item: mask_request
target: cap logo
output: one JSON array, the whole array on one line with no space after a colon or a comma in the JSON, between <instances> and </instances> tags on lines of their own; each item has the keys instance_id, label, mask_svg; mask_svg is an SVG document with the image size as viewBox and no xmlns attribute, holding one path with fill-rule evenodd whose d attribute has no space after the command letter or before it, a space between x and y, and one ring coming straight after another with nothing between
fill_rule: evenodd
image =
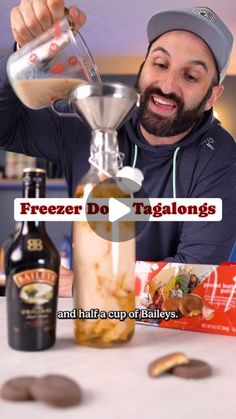
<instances>
[{"instance_id":1,"label":"cap logo","mask_svg":"<svg viewBox=\"0 0 236 419\"><path fill-rule=\"evenodd\" d=\"M198 7L200 8L194 8L192 11L195 13L199 14L204 17L211 21L212 22L214 21L215 17L214 13L209 9L207 8L202 8Z\"/></svg>"}]
</instances>

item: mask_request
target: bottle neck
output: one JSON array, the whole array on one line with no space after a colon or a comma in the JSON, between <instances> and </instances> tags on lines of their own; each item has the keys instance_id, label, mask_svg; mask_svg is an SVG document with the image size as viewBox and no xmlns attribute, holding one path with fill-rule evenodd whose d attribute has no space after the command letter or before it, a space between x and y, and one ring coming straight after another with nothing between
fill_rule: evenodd
<instances>
[{"instance_id":1,"label":"bottle neck","mask_svg":"<svg viewBox=\"0 0 236 419\"><path fill-rule=\"evenodd\" d=\"M90 152L90 164L100 172L106 173L110 176L115 176L119 168L119 153L117 137L117 132L110 130L93 130L92 133Z\"/></svg>"},{"instance_id":2,"label":"bottle neck","mask_svg":"<svg viewBox=\"0 0 236 419\"><path fill-rule=\"evenodd\" d=\"M21 230L21 234L26 235L30 233L36 232L36 231L41 233L44 234L46 233L45 222L41 221L23 221L22 223Z\"/></svg>"},{"instance_id":3,"label":"bottle neck","mask_svg":"<svg viewBox=\"0 0 236 419\"><path fill-rule=\"evenodd\" d=\"M33 182L29 179L25 178L23 182L23 198L44 198L45 196L45 178L38 177L35 177ZM41 233L45 233L46 231L45 226L45 222L43 221L23 221L22 223L21 230L21 234L26 235L30 233L31 232L40 231Z\"/></svg>"}]
</instances>

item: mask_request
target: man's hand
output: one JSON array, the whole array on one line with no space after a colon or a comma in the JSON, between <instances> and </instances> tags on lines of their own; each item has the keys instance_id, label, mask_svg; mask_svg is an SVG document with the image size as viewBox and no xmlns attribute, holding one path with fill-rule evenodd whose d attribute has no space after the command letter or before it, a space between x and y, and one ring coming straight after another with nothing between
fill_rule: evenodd
<instances>
[{"instance_id":1,"label":"man's hand","mask_svg":"<svg viewBox=\"0 0 236 419\"><path fill-rule=\"evenodd\" d=\"M14 37L19 46L23 46L24 45L38 36L43 32L49 28L57 21L63 18L65 14L65 7L64 0L22 0L19 6L12 8L10 18L11 26ZM86 14L75 6L71 6L69 9L69 13L75 29L79 30L82 25L86 22Z\"/></svg>"},{"instance_id":2,"label":"man's hand","mask_svg":"<svg viewBox=\"0 0 236 419\"><path fill-rule=\"evenodd\" d=\"M60 266L59 279L59 297L71 297L72 295L73 273L74 272L70 270L65 268L62 266Z\"/></svg>"}]
</instances>

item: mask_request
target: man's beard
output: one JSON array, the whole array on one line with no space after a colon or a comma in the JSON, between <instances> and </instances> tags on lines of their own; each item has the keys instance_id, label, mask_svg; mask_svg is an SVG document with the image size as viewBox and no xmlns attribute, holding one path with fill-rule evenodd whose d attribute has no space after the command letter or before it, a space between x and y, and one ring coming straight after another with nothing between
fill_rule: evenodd
<instances>
[{"instance_id":1,"label":"man's beard","mask_svg":"<svg viewBox=\"0 0 236 419\"><path fill-rule=\"evenodd\" d=\"M212 93L213 84L212 84L199 104L193 108L187 110L185 109L183 100L174 93L165 94L157 87L149 87L141 94L141 98L139 110L139 119L141 124L146 131L151 134L160 137L171 137L190 130L194 124L198 122L203 114L205 105ZM175 102L177 111L174 117L166 117L155 113L150 110L148 106L149 100L152 100L151 97L154 93L165 99L173 100Z\"/></svg>"}]
</instances>

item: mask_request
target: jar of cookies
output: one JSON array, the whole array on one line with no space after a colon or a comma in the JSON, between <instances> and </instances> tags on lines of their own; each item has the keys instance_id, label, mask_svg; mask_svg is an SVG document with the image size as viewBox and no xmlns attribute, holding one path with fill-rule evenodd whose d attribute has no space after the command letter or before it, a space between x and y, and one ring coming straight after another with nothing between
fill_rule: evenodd
<instances>
[{"instance_id":1,"label":"jar of cookies","mask_svg":"<svg viewBox=\"0 0 236 419\"><path fill-rule=\"evenodd\" d=\"M134 320L129 317L129 313L135 309L134 279L135 257L135 227L134 222L126 221L96 221L88 220L84 222L74 222L73 229L73 258L74 280L74 303L78 313L78 317L75 321L75 337L78 344L101 347L108 347L126 342L132 337L134 330ZM75 193L75 197L88 199L95 198L113 198L117 199L131 196L119 187L115 177L120 165L119 152L117 142L117 135L115 131L94 130L92 133L91 152L90 160L91 166L89 171L78 186Z\"/></svg>"}]
</instances>

